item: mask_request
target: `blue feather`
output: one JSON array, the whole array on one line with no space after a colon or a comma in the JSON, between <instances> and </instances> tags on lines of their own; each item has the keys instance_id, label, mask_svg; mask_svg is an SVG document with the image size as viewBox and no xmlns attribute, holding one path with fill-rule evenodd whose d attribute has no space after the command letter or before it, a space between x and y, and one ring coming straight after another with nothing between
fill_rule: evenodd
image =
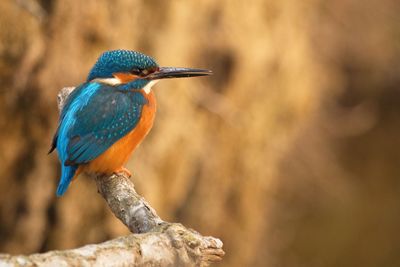
<instances>
[{"instance_id":1,"label":"blue feather","mask_svg":"<svg viewBox=\"0 0 400 267\"><path fill-rule=\"evenodd\" d=\"M75 140L70 142L67 148L69 164L81 164L86 163L96 158L113 144L133 129L139 121L142 108L146 101L143 95L139 91L120 90L116 87L105 85L103 84L91 98L87 105L84 106L76 112L75 117L76 122L71 126L68 135L69 140Z\"/></svg>"},{"instance_id":2,"label":"blue feather","mask_svg":"<svg viewBox=\"0 0 400 267\"><path fill-rule=\"evenodd\" d=\"M121 72L130 72L133 68L144 69L148 69L153 68L159 66L153 58L143 54L139 52L126 50L115 50L104 52L98 59L96 63L91 70L86 81L90 81L96 78L112 78L114 73Z\"/></svg>"},{"instance_id":3,"label":"blue feather","mask_svg":"<svg viewBox=\"0 0 400 267\"><path fill-rule=\"evenodd\" d=\"M62 173L58 187L56 193L58 197L62 196L66 191L77 169L77 166L63 166L62 169Z\"/></svg>"},{"instance_id":4,"label":"blue feather","mask_svg":"<svg viewBox=\"0 0 400 267\"><path fill-rule=\"evenodd\" d=\"M57 195L60 196L67 190L69 184L75 173L77 169L77 166L65 166L65 162L67 161L68 157L68 153L67 149L69 141L68 135L71 127L75 124L76 120L76 113L82 106L86 105L89 98L100 88L100 84L94 83L89 83L79 87L73 93L68 99L66 104L63 109L60 118L60 123L59 128L57 134L57 149L62 166L62 173L58 187L57 191Z\"/></svg>"}]
</instances>

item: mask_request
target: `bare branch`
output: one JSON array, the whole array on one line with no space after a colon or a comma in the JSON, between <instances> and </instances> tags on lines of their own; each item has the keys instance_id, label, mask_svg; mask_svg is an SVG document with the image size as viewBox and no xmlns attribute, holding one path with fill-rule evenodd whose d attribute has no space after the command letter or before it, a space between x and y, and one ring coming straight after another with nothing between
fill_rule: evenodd
<instances>
[{"instance_id":1,"label":"bare branch","mask_svg":"<svg viewBox=\"0 0 400 267\"><path fill-rule=\"evenodd\" d=\"M110 208L117 218L118 218L134 233L146 233L153 232L155 236L158 233L166 233L172 243L173 250L180 251L178 254L179 261L173 264L181 263L185 266L191 265L206 266L208 263L221 260L224 253L222 249L222 242L218 239L211 237L204 237L195 231L184 227L180 224L168 223L160 219L153 208L139 195L135 191L134 186L130 179L123 174L108 176L94 176L100 193L107 202Z\"/></svg>"},{"instance_id":2,"label":"bare branch","mask_svg":"<svg viewBox=\"0 0 400 267\"><path fill-rule=\"evenodd\" d=\"M0 254L0 266L144 266L206 266L211 262L217 261L222 257L223 253L221 248L222 244L216 239L199 237L199 235L193 234L194 237L208 243L204 243L202 247L187 247L189 244L186 239L187 230L183 227L178 225L171 225L163 230L163 232L140 234L133 234L126 237L122 237L96 245L89 245L76 249L60 251L52 251L41 254L34 254L27 256L13 256ZM203 248L205 244L208 248L213 248L211 254L208 250Z\"/></svg>"},{"instance_id":3,"label":"bare branch","mask_svg":"<svg viewBox=\"0 0 400 267\"><path fill-rule=\"evenodd\" d=\"M166 223L160 219L153 208L134 190L134 186L130 179L121 174L122 175L102 176L96 176L94 177L98 187L99 192L107 202L112 211L118 219L119 219L129 228L132 233L146 233Z\"/></svg>"}]
</instances>

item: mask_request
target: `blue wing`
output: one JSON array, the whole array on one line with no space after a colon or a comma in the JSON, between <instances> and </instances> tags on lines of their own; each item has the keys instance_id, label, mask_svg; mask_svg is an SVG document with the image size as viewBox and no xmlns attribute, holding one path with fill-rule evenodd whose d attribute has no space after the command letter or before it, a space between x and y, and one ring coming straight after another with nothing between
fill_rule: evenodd
<instances>
[{"instance_id":1,"label":"blue wing","mask_svg":"<svg viewBox=\"0 0 400 267\"><path fill-rule=\"evenodd\" d=\"M48 153L50 154L57 146L57 142L61 123L63 120L67 111L70 109L71 103L73 103L77 97L81 95L83 90L84 90L91 86L95 85L94 83L88 84L90 83L84 83L73 90L65 101L64 107L61 111L60 115L59 124L53 138L51 146Z\"/></svg>"},{"instance_id":2,"label":"blue wing","mask_svg":"<svg viewBox=\"0 0 400 267\"><path fill-rule=\"evenodd\" d=\"M75 165L87 162L94 159L106 150L113 144L132 130L136 126L139 121L143 105L148 102L139 91L118 90L118 87L96 83L86 83L75 89L68 98L66 103L61 113L59 126L53 140L53 146L52 150L56 147L59 152L61 161L66 165Z\"/></svg>"},{"instance_id":3,"label":"blue wing","mask_svg":"<svg viewBox=\"0 0 400 267\"><path fill-rule=\"evenodd\" d=\"M112 145L132 130L136 126L139 121L143 106L147 101L140 92L121 90L116 89L116 87L106 85L102 85L90 98L90 102L86 100L87 104L78 109L74 115L74 120L69 129L67 135L68 142L66 148L67 156L64 165L75 165L89 162L97 157L105 151Z\"/></svg>"},{"instance_id":4,"label":"blue wing","mask_svg":"<svg viewBox=\"0 0 400 267\"><path fill-rule=\"evenodd\" d=\"M53 144L51 151L55 148L57 149L62 166L62 172L57 191L58 196L63 195L67 189L69 184L77 169L77 165L91 161L97 157L105 151L117 141L131 131L139 122L143 106L148 102L139 91L122 90L116 87L99 83L90 82L82 85L75 89L68 98L61 113L59 125L53 140Z\"/></svg>"},{"instance_id":5,"label":"blue wing","mask_svg":"<svg viewBox=\"0 0 400 267\"><path fill-rule=\"evenodd\" d=\"M67 146L67 157L66 165L73 165L86 163L96 158L122 137L129 133L136 126L139 121L143 105L148 102L140 92L121 90L117 90L115 87L103 85L91 98L87 105L77 111L75 115L75 122L70 129L68 133L69 142Z\"/></svg>"}]
</instances>

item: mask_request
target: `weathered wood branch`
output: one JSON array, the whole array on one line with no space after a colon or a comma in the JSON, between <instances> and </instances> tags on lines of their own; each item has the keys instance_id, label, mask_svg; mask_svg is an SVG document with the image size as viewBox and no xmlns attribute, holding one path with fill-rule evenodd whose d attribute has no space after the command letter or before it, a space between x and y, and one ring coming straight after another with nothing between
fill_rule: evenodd
<instances>
[{"instance_id":1,"label":"weathered wood branch","mask_svg":"<svg viewBox=\"0 0 400 267\"><path fill-rule=\"evenodd\" d=\"M124 237L117 238L100 244L89 245L76 249L60 251L55 251L39 254L13 256L5 254L0 254L0 266L142 266L207 266L213 262L220 261L224 254L222 243L219 239L211 237L204 237L194 230L186 228L182 224L165 222L158 216L153 208L135 191L133 183L125 174L114 174L110 176L102 175L94 176L99 192L108 204L114 215L124 223L134 234ZM61 109L67 97L74 88L69 87L61 90L58 96L58 104Z\"/></svg>"},{"instance_id":2,"label":"weathered wood branch","mask_svg":"<svg viewBox=\"0 0 400 267\"><path fill-rule=\"evenodd\" d=\"M106 266L104 267L113 266L205 266L214 261L218 261L222 256L220 247L222 244L216 239L208 239L187 231L187 229L179 225L172 224L160 231L143 234L133 234L128 236L115 239L100 244L90 245L75 249L60 251L52 251L41 254L34 254L27 256L20 256L0 255L0 266ZM200 242L204 244L196 243Z\"/></svg>"},{"instance_id":3,"label":"weathered wood branch","mask_svg":"<svg viewBox=\"0 0 400 267\"><path fill-rule=\"evenodd\" d=\"M129 228L132 233L146 233L165 225L165 222L159 218L154 209L134 190L134 186L130 179L122 174L117 175L107 176L94 176L99 192L107 202L112 211L118 219L119 219Z\"/></svg>"},{"instance_id":4,"label":"weathered wood branch","mask_svg":"<svg viewBox=\"0 0 400 267\"><path fill-rule=\"evenodd\" d=\"M51 251L46 253L23 256L0 255L0 266L206 266L213 262L221 260L224 253L222 249L222 242L218 239L211 237L204 237L195 231L176 223L167 223L160 219L155 212L143 198L137 194L132 183L129 178L122 174L108 176L95 176L99 192L106 200L112 211L130 230L136 233L140 233L114 239L100 244L90 245L75 249L60 251Z\"/></svg>"}]
</instances>

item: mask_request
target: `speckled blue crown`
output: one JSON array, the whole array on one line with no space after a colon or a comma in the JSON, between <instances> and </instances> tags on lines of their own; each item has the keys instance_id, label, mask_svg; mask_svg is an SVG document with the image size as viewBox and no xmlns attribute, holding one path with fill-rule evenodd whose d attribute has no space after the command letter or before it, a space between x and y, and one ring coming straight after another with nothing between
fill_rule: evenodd
<instances>
[{"instance_id":1,"label":"speckled blue crown","mask_svg":"<svg viewBox=\"0 0 400 267\"><path fill-rule=\"evenodd\" d=\"M100 56L88 75L87 81L90 81L96 78L113 78L112 73L123 72L128 72L134 69L147 69L157 67L158 65L155 60L151 57L135 51L125 50L113 50L111 51L106 51Z\"/></svg>"}]
</instances>

